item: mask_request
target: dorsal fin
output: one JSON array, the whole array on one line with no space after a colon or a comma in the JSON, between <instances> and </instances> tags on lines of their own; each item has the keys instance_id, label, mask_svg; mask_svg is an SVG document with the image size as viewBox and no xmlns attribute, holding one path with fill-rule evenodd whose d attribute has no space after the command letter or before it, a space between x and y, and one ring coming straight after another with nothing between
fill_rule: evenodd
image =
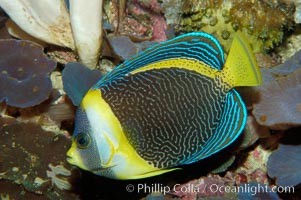
<instances>
[{"instance_id":1,"label":"dorsal fin","mask_svg":"<svg viewBox=\"0 0 301 200\"><path fill-rule=\"evenodd\" d=\"M168 41L155 45L140 53L126 61L122 64L116 67L113 71L109 73L94 86L94 88L98 88L103 85L107 84L115 78L122 76L132 71L156 62L168 59L177 58L184 58L197 60L211 67L216 69L221 70L224 64L224 53L222 48L216 38L209 34L202 32L195 32L193 33L185 34Z\"/></svg>"},{"instance_id":2,"label":"dorsal fin","mask_svg":"<svg viewBox=\"0 0 301 200\"><path fill-rule=\"evenodd\" d=\"M226 96L224 108L219 124L219 125L216 129L216 133L209 139L203 147L202 150L185 162L185 164L189 164L205 158L210 156L215 153L225 148L235 141L242 132L245 126L247 118L247 111L245 105L237 91L235 89L231 89Z\"/></svg>"}]
</instances>

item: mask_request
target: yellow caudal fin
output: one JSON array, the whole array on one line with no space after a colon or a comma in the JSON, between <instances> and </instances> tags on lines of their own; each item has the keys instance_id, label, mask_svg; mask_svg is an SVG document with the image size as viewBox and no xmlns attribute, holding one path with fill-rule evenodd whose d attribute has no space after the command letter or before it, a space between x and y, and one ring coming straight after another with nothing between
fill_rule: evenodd
<instances>
[{"instance_id":1,"label":"yellow caudal fin","mask_svg":"<svg viewBox=\"0 0 301 200\"><path fill-rule=\"evenodd\" d=\"M261 72L260 71L250 46L247 41L242 32L237 32L234 37L231 48L222 72L222 79L226 82L232 87L241 86L256 86L261 84L262 82Z\"/></svg>"}]
</instances>

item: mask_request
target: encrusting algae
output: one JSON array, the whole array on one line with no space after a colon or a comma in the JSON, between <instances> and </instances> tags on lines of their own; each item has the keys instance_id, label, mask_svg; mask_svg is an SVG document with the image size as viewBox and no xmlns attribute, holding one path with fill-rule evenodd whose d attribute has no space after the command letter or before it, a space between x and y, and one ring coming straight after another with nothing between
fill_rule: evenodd
<instances>
[{"instance_id":1,"label":"encrusting algae","mask_svg":"<svg viewBox=\"0 0 301 200\"><path fill-rule=\"evenodd\" d=\"M204 1L188 0L184 0L182 7L182 16L180 21L180 25L177 31L181 33L196 31L204 31L213 34L221 43L227 52L229 50L233 36L233 33L240 29L247 37L255 53L264 52L273 48L282 42L285 30L289 30L293 29L293 18L294 6L291 4L287 4L280 0L272 1L228 0L208 0Z\"/></svg>"}]
</instances>

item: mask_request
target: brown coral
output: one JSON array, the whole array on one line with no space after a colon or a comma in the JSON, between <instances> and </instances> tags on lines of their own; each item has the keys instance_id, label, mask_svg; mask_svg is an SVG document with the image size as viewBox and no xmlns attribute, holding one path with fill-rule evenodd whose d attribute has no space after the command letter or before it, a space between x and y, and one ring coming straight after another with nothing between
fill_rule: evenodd
<instances>
[{"instance_id":1,"label":"brown coral","mask_svg":"<svg viewBox=\"0 0 301 200\"><path fill-rule=\"evenodd\" d=\"M71 181L70 176L71 166L66 163L65 153L70 146L68 139L62 135L56 135L56 133L43 131L39 125L13 122L9 126L7 124L0 128L0 173L0 185L6 184L4 182L8 181L22 186L19 190L25 190L33 193L34 194L45 195L44 200L47 195L51 199L61 199L60 194L67 198L75 199L76 195L66 191L62 191L58 187L52 185L53 177L47 175L46 171L48 171L50 166L56 165L63 166L65 171L69 171L69 173L64 172L64 174L56 172L56 178L60 178L57 175L61 175L60 180L68 184ZM15 196L19 192L5 191L0 189L0 193ZM64 189L70 189L70 185L69 187L64 187Z\"/></svg>"}]
</instances>

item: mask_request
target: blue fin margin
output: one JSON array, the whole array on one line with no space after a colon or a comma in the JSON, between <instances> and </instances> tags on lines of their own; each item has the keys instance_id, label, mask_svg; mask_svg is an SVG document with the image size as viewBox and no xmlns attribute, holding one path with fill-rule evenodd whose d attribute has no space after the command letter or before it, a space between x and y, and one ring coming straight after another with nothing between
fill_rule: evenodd
<instances>
[{"instance_id":1,"label":"blue fin margin","mask_svg":"<svg viewBox=\"0 0 301 200\"><path fill-rule=\"evenodd\" d=\"M221 45L215 37L207 33L201 32L194 32L179 36L175 38L159 44L153 46L140 53L129 59L104 76L93 88L96 89L109 83L113 80L117 78L121 78L128 73L134 70L155 62L168 59L175 58L181 58L194 59L204 63L211 67L216 69L221 70L224 64L224 52Z\"/></svg>"},{"instance_id":2,"label":"blue fin margin","mask_svg":"<svg viewBox=\"0 0 301 200\"><path fill-rule=\"evenodd\" d=\"M247 110L245 105L242 99L239 94L235 89L231 89L228 93L225 100L225 106L220 120L219 125L216 129L216 133L210 138L199 152L188 159L187 159L181 164L188 164L196 162L200 160L208 157L215 153L216 153L225 148L234 142L240 135L245 127L247 119Z\"/></svg>"}]
</instances>

